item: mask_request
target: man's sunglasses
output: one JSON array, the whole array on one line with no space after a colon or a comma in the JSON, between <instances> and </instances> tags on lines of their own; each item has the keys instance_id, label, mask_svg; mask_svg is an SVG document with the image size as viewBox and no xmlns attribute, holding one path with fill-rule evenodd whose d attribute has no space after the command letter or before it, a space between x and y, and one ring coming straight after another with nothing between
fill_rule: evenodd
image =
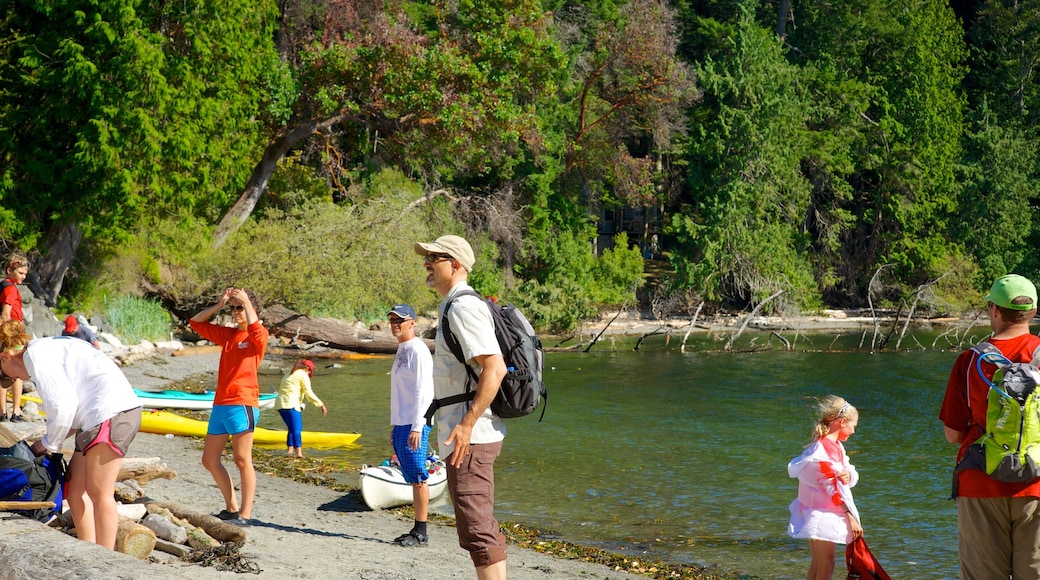
<instances>
[{"instance_id":1,"label":"man's sunglasses","mask_svg":"<svg viewBox=\"0 0 1040 580\"><path fill-rule=\"evenodd\" d=\"M244 311L244 306L242 305L230 305L229 307L231 311L235 312Z\"/></svg>"},{"instance_id":2,"label":"man's sunglasses","mask_svg":"<svg viewBox=\"0 0 1040 580\"><path fill-rule=\"evenodd\" d=\"M451 260L455 259L450 255L446 254L426 254L424 258L424 263L433 263L438 262L444 260Z\"/></svg>"}]
</instances>

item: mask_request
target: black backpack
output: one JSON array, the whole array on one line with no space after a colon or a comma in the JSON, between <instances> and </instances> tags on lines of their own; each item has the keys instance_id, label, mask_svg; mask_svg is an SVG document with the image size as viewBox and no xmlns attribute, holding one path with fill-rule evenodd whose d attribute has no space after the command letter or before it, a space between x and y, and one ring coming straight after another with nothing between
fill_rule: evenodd
<instances>
[{"instance_id":1,"label":"black backpack","mask_svg":"<svg viewBox=\"0 0 1040 580\"><path fill-rule=\"evenodd\" d=\"M49 501L55 503L55 507L29 510L25 510L25 515L41 521L48 521L51 517L60 513L63 496L63 487L65 475L65 462L60 453L35 457L23 440L11 447L0 449L0 501Z\"/></svg>"},{"instance_id":2,"label":"black backpack","mask_svg":"<svg viewBox=\"0 0 1040 580\"><path fill-rule=\"evenodd\" d=\"M495 333L508 371L491 405L492 413L504 419L523 417L535 411L543 399L547 399L547 392L542 379L543 359L542 346L531 325L521 311L512 305L501 305L492 299L484 298L474 290L464 290L446 304L441 320L445 342L456 358L466 366L468 377L465 393L433 401L424 416L429 424L437 408L472 400L476 393L470 389L479 381L474 369L466 363L459 341L450 328L447 315L453 303L459 296L470 295L483 299L491 314L495 327ZM544 418L544 405L539 422Z\"/></svg>"}]
</instances>

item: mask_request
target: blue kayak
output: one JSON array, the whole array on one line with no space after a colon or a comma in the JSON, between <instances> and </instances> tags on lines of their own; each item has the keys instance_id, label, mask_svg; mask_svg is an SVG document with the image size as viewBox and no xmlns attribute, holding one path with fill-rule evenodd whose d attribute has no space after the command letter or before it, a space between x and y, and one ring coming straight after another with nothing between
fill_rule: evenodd
<instances>
[{"instance_id":1,"label":"blue kayak","mask_svg":"<svg viewBox=\"0 0 1040 580\"><path fill-rule=\"evenodd\" d=\"M175 390L147 391L135 388L135 392L145 408L161 409L165 408L172 409L205 410L213 409L214 394L211 390L203 393L189 393ZM273 409L277 395L274 393L260 393L259 402L261 409Z\"/></svg>"}]
</instances>

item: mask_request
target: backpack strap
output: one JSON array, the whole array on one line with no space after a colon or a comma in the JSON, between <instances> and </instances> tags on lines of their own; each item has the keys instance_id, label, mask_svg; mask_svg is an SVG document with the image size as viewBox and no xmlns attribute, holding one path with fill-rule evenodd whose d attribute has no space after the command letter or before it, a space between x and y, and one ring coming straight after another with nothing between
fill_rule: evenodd
<instances>
[{"instance_id":1,"label":"backpack strap","mask_svg":"<svg viewBox=\"0 0 1040 580\"><path fill-rule=\"evenodd\" d=\"M464 365L467 371L466 392L455 395L433 400L427 410L424 416L428 425L432 425L432 418L438 408L470 401L475 397L475 392L471 390L471 385L476 384L479 379L472 366L467 363L464 357L460 343L455 334L451 331L448 316L451 306L459 297L468 295L483 299L481 295L473 290L462 290L446 304L441 317L442 334L449 349L458 361Z\"/></svg>"}]
</instances>

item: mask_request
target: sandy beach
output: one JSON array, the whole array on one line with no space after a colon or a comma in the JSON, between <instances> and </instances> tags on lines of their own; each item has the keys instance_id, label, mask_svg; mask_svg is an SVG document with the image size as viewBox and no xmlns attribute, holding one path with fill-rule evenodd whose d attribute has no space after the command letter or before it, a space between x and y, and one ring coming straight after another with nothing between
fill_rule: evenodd
<instances>
[{"instance_id":1,"label":"sandy beach","mask_svg":"<svg viewBox=\"0 0 1040 580\"><path fill-rule=\"evenodd\" d=\"M410 529L411 520L388 511L373 512L362 503L357 493L348 494L259 472L253 525L247 528L247 539L240 551L245 561L255 564L263 578L355 578L369 580L431 580L475 577L468 555L458 547L455 531L451 526L431 524L429 546L421 548L402 548L391 543L394 538ZM83 542L31 520L9 513L0 512L0 578L146 578L157 580L189 577L199 579L232 577L236 573L160 557L161 562L142 561ZM172 480L157 479L142 485L149 498L175 503L199 512L214 513L224 508L219 491L200 463L201 449L191 439L140 433L130 449L130 457L159 457L178 474ZM509 546L509 577L519 579L571 578L598 579L644 578L590 562L556 558L532 550ZM174 357L166 353L136 361L122 370L136 387L153 390L196 374L216 371L217 357L213 354ZM233 477L238 474L226 456Z\"/></svg>"}]
</instances>

